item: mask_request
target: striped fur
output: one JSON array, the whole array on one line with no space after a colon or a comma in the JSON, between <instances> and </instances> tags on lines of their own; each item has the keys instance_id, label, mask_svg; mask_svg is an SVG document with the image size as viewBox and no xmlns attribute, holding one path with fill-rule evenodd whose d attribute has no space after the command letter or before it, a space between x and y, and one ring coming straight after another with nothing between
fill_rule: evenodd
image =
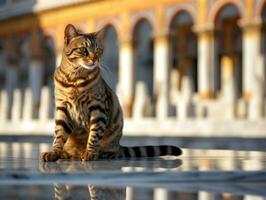
<instances>
[{"instance_id":1,"label":"striped fur","mask_svg":"<svg viewBox=\"0 0 266 200\"><path fill-rule=\"evenodd\" d=\"M55 161L61 158L70 159L95 160L102 158L144 157L160 156L165 155L179 155L183 152L177 147L171 146L160 146L154 147L150 146L142 147L124 147L120 146L119 142L122 135L123 123L123 116L120 104L116 95L106 83L102 77L99 63L102 52L101 40L103 35L103 31L95 33L85 34L78 33L73 25L68 25L65 30L65 44L61 64L56 70L54 75L55 89L56 118L55 121L55 132L52 150L41 154L40 159L44 161Z\"/></svg>"}]
</instances>

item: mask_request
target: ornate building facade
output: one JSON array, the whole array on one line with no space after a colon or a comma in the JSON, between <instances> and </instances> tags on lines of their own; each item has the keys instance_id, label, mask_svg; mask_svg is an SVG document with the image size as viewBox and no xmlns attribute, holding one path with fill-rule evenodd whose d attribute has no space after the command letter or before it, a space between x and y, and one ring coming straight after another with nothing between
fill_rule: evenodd
<instances>
[{"instance_id":1,"label":"ornate building facade","mask_svg":"<svg viewBox=\"0 0 266 200\"><path fill-rule=\"evenodd\" d=\"M33 1L3 0L0 4L0 38L1 42L0 87L3 91L7 91L7 110L1 111L12 117L12 109L16 99L21 99L22 104L26 101L28 87L31 92L33 110L41 107L42 96L41 92L44 85L52 87L52 74L54 69L60 62L63 43L63 34L66 24L71 23L77 26L82 32L90 32L105 28L104 52L102 65L107 81L118 94L126 117L133 118L154 117L158 119L165 119L173 116L181 120L191 118L240 119L250 119L255 120L265 118L266 102L265 98L266 92L265 82L266 72L266 0L149 0L145 1L137 0L86 0L74 1L62 0L60 4L42 0ZM23 92L17 98L14 92L17 87ZM18 106L22 113L18 118L23 118L23 106ZM33 116L38 117L38 112L33 112ZM52 97L46 99L52 102Z\"/></svg>"}]
</instances>

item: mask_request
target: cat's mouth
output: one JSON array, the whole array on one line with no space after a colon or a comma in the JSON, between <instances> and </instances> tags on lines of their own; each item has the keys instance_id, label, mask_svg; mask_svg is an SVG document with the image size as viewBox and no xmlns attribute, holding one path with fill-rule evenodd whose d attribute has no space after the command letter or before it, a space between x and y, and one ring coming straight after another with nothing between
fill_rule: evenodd
<instances>
[{"instance_id":1,"label":"cat's mouth","mask_svg":"<svg viewBox=\"0 0 266 200\"><path fill-rule=\"evenodd\" d=\"M92 70L98 66L98 62L91 62L89 63L85 63L87 64L81 63L80 64L81 66L86 69L91 70Z\"/></svg>"}]
</instances>

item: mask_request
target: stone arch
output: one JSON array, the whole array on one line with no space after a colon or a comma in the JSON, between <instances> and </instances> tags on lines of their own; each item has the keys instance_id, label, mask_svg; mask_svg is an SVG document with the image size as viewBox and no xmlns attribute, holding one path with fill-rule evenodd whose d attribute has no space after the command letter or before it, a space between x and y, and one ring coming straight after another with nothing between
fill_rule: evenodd
<instances>
[{"instance_id":1,"label":"stone arch","mask_svg":"<svg viewBox=\"0 0 266 200\"><path fill-rule=\"evenodd\" d=\"M154 32L156 24L155 21L154 13L151 11L148 11L144 12L140 12L134 13L131 17L131 22L129 30L129 35L133 36L135 31L138 24L144 20L145 22L145 20L150 24L152 32Z\"/></svg>"},{"instance_id":2,"label":"stone arch","mask_svg":"<svg viewBox=\"0 0 266 200\"><path fill-rule=\"evenodd\" d=\"M186 10L181 9L173 15L169 24L169 31L170 49L171 81L171 93L174 94L180 90L183 94L187 93L191 94L198 91L197 52L197 38L193 30L194 24L194 19L192 15ZM171 97L173 104L178 100L176 100Z\"/></svg>"},{"instance_id":3,"label":"stone arch","mask_svg":"<svg viewBox=\"0 0 266 200\"><path fill-rule=\"evenodd\" d=\"M43 57L44 67L45 65L44 74L44 85L52 85L53 79L53 74L54 70L56 67L56 63L55 46L55 42L51 34L46 34L44 35L43 44L43 49L44 54Z\"/></svg>"},{"instance_id":4,"label":"stone arch","mask_svg":"<svg viewBox=\"0 0 266 200\"><path fill-rule=\"evenodd\" d=\"M226 97L234 98L234 97L238 98L242 97L243 89L243 82L242 78L243 76L242 53L242 31L239 25L239 21L243 15L241 7L240 1L228 0L223 2L219 1L217 3L213 9L212 14L210 18L214 24L215 34L215 40L216 44L215 53L216 64L215 69L215 82L214 86L216 95L218 96L221 94Z\"/></svg>"},{"instance_id":5,"label":"stone arch","mask_svg":"<svg viewBox=\"0 0 266 200\"><path fill-rule=\"evenodd\" d=\"M188 5L177 5L175 8L175 6L167 8L166 10L166 14L165 18L166 30L168 34L170 30L171 24L173 20L178 14L179 13L185 12L189 14L192 18L192 22L193 21L195 25L196 23L196 10L192 7Z\"/></svg>"},{"instance_id":6,"label":"stone arch","mask_svg":"<svg viewBox=\"0 0 266 200\"><path fill-rule=\"evenodd\" d=\"M104 49L102 57L102 65L107 74L108 80L106 80L110 86L113 90L114 91L116 91L116 87L118 82L118 78L119 70L118 66L119 54L119 50L118 33L116 28L111 24L106 24L104 27L104 39L103 41Z\"/></svg>"},{"instance_id":7,"label":"stone arch","mask_svg":"<svg viewBox=\"0 0 266 200\"><path fill-rule=\"evenodd\" d=\"M235 6L238 11L239 15L240 13L240 18L243 18L244 14L244 6L242 2L238 0L217 0L219 1L215 2L210 11L208 19L209 19L211 24L215 24L215 22L221 10L223 10L223 8L229 5L231 5Z\"/></svg>"},{"instance_id":8,"label":"stone arch","mask_svg":"<svg viewBox=\"0 0 266 200\"><path fill-rule=\"evenodd\" d=\"M149 20L145 18L140 18L138 22L134 25L133 35L134 63L135 79L135 83L139 82L143 82L146 86L150 97L153 97L154 93L153 82L153 74L154 70L153 65L153 27Z\"/></svg>"},{"instance_id":9,"label":"stone arch","mask_svg":"<svg viewBox=\"0 0 266 200\"><path fill-rule=\"evenodd\" d=\"M266 43L266 0L262 1L260 1L261 5L260 4L258 15L259 13L259 20L260 18L262 22L261 33L260 52L264 67L264 83L265 85L266 75ZM264 90L264 96L266 99L266 87Z\"/></svg>"},{"instance_id":10,"label":"stone arch","mask_svg":"<svg viewBox=\"0 0 266 200\"><path fill-rule=\"evenodd\" d=\"M183 24L194 24L194 19L192 15L186 10L180 9L179 11L174 14L176 15L173 15L169 24L169 27L167 28L171 29L171 28L174 24L174 23L178 24L176 23Z\"/></svg>"},{"instance_id":11,"label":"stone arch","mask_svg":"<svg viewBox=\"0 0 266 200\"><path fill-rule=\"evenodd\" d=\"M54 97L54 84L53 77L54 71L57 66L56 61L56 46L54 38L54 30L49 30L49 29L44 32L43 45L43 66L45 66L44 69L43 74L44 78L43 82L43 86L47 87L49 91L49 101L52 102ZM54 104L49 104L48 111L48 116L49 118L53 118L54 116Z\"/></svg>"},{"instance_id":12,"label":"stone arch","mask_svg":"<svg viewBox=\"0 0 266 200\"><path fill-rule=\"evenodd\" d=\"M95 29L97 30L95 31L97 31L103 28L107 28L111 26L112 27L116 30L117 35L119 42L121 39L121 23L118 18L114 17L110 18L99 20L97 21Z\"/></svg>"}]
</instances>

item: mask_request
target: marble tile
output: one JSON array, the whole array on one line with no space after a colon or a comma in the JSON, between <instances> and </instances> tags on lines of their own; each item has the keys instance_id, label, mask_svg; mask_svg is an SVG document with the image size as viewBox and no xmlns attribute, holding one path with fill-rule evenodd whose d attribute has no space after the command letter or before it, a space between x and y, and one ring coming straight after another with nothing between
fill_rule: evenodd
<instances>
[{"instance_id":1,"label":"marble tile","mask_svg":"<svg viewBox=\"0 0 266 200\"><path fill-rule=\"evenodd\" d=\"M0 142L0 200L12 193L14 187L20 188L43 187L48 191L55 189L55 183L70 193L68 185L75 185L83 188L89 186L89 191L94 185L101 194L106 193L110 196L109 190L105 188L119 188L118 193L122 195L114 199L128 199L125 190L134 196L131 189L142 188L146 191L151 190L157 195L161 195L165 193L156 190L161 187L169 197L171 192L178 193L187 192L193 196L192 194L197 193L197 200L201 191L220 194L229 193L235 195L256 195L262 197L266 197L266 159L266 152L250 151L216 150L184 149L184 154L179 157L168 156L155 158L148 158L124 160L104 160L89 162L71 161L43 162L39 162L38 158L39 152L49 148L48 143L10 142ZM37 194L42 190L36 189ZM17 195L21 197L22 193ZM1 194L5 194L6 196L1 196ZM7 190L11 192L7 194Z\"/></svg>"}]
</instances>

